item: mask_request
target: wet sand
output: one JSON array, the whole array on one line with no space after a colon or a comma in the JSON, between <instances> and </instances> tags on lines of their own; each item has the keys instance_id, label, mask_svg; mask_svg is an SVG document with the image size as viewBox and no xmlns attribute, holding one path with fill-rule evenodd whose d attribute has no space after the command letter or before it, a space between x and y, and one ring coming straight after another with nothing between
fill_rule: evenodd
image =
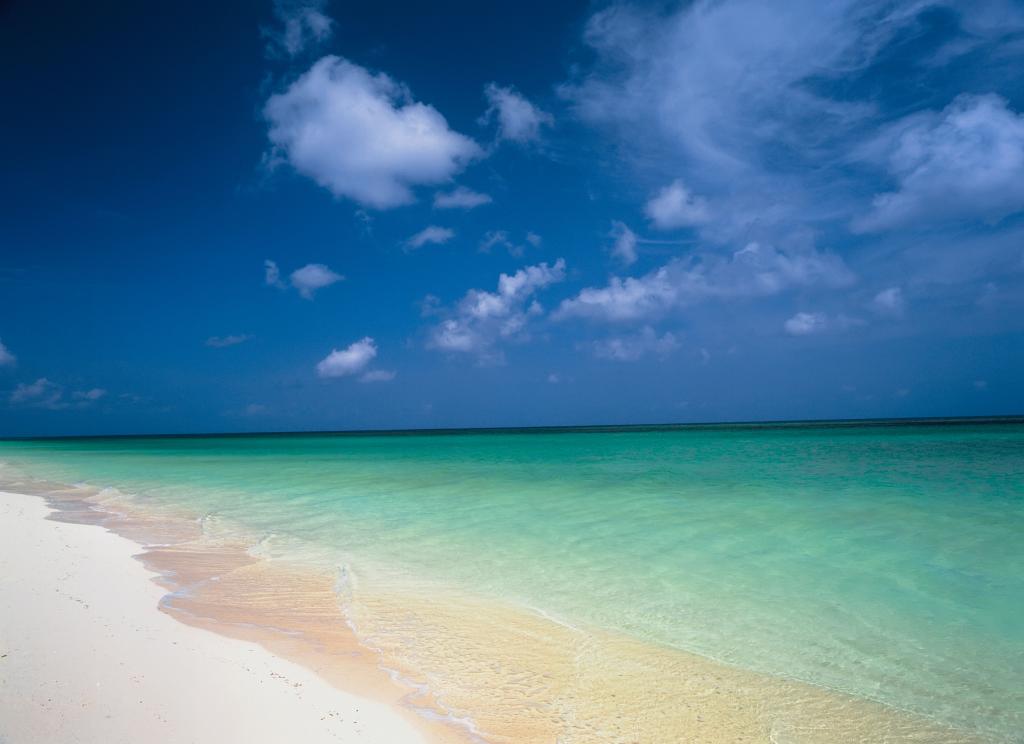
<instances>
[{"instance_id":1,"label":"wet sand","mask_svg":"<svg viewBox=\"0 0 1024 744\"><path fill-rule=\"evenodd\" d=\"M797 682L743 670L696 655L596 629L573 627L529 610L450 593L418 592L372 594L354 585L355 577L259 556L247 543L209 539L194 518L164 514L156 516L134 509L99 507L86 489L55 490L45 493L59 520L97 523L148 546L137 556L167 591L157 599L162 610L182 623L261 646L277 658L290 660L342 690L372 699L429 741L544 742L757 742L774 743L927 742L936 744L978 742L979 738L873 702Z\"/></svg>"}]
</instances>

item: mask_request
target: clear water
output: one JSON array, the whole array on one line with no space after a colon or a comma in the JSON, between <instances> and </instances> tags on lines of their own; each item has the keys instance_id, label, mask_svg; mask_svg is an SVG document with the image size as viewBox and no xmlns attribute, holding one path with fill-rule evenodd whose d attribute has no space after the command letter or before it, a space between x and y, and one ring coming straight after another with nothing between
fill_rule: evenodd
<instances>
[{"instance_id":1,"label":"clear water","mask_svg":"<svg viewBox=\"0 0 1024 744\"><path fill-rule=\"evenodd\" d=\"M1023 741L1024 721L1024 421L914 425L812 425L361 435L299 435L207 438L142 438L0 442L0 460L41 477L118 488L144 504L181 506L265 536L274 551L304 551L310 559L349 564L365 581L454 587L483 598L525 605L560 618L615 630L749 668L865 696L1010 741Z\"/></svg>"}]
</instances>

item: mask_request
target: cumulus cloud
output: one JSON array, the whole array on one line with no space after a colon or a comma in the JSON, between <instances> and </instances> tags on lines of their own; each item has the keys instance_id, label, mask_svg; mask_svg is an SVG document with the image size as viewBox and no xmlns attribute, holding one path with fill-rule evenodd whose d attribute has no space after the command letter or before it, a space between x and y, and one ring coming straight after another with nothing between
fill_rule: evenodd
<instances>
[{"instance_id":1,"label":"cumulus cloud","mask_svg":"<svg viewBox=\"0 0 1024 744\"><path fill-rule=\"evenodd\" d=\"M353 375L363 371L368 364L377 356L378 350L372 337L364 337L341 350L335 349L317 364L316 371L321 378L333 378Z\"/></svg>"},{"instance_id":2,"label":"cumulus cloud","mask_svg":"<svg viewBox=\"0 0 1024 744\"><path fill-rule=\"evenodd\" d=\"M433 207L440 209L462 209L467 210L493 202L492 196L461 186L448 192L437 192L434 197Z\"/></svg>"},{"instance_id":3,"label":"cumulus cloud","mask_svg":"<svg viewBox=\"0 0 1024 744\"><path fill-rule=\"evenodd\" d=\"M80 401L94 402L106 396L107 392L105 389L99 388L94 388L84 391L75 391L72 395L73 398Z\"/></svg>"},{"instance_id":4,"label":"cumulus cloud","mask_svg":"<svg viewBox=\"0 0 1024 744\"><path fill-rule=\"evenodd\" d=\"M784 326L785 331L791 335L809 335L822 332L827 328L828 324L826 316L822 313L799 312L785 321Z\"/></svg>"},{"instance_id":5,"label":"cumulus cloud","mask_svg":"<svg viewBox=\"0 0 1024 744\"><path fill-rule=\"evenodd\" d=\"M613 221L610 236L614 240L611 255L625 266L630 266L638 260L637 247L638 240L637 236L625 223L618 221Z\"/></svg>"},{"instance_id":6,"label":"cumulus cloud","mask_svg":"<svg viewBox=\"0 0 1024 744\"><path fill-rule=\"evenodd\" d=\"M316 291L343 280L343 276L333 271L324 264L308 264L292 272L290 276L290 282L303 298L312 300Z\"/></svg>"},{"instance_id":7,"label":"cumulus cloud","mask_svg":"<svg viewBox=\"0 0 1024 744\"><path fill-rule=\"evenodd\" d=\"M886 129L875 139L860 150L860 157L885 167L897 184L896 190L876 195L870 212L854 221L854 230L866 232L960 219L977 219L994 222L1024 209L1024 116L1011 110L1004 99L995 95L962 95L941 112L928 111L912 114Z\"/></svg>"},{"instance_id":8,"label":"cumulus cloud","mask_svg":"<svg viewBox=\"0 0 1024 744\"><path fill-rule=\"evenodd\" d=\"M594 355L601 358L619 361L635 361L648 354L652 353L663 357L679 348L679 343L675 336L668 332L659 337L650 326L646 326L637 333L632 335L611 337L593 342L592 348Z\"/></svg>"},{"instance_id":9,"label":"cumulus cloud","mask_svg":"<svg viewBox=\"0 0 1024 744\"><path fill-rule=\"evenodd\" d=\"M874 296L869 304L870 309L879 315L888 316L898 316L902 315L904 311L905 303L902 291L899 287L890 287L879 292Z\"/></svg>"},{"instance_id":10,"label":"cumulus cloud","mask_svg":"<svg viewBox=\"0 0 1024 744\"><path fill-rule=\"evenodd\" d=\"M16 358L0 340L0 367L7 366L13 366L16 362Z\"/></svg>"},{"instance_id":11,"label":"cumulus cloud","mask_svg":"<svg viewBox=\"0 0 1024 744\"><path fill-rule=\"evenodd\" d=\"M212 336L206 339L205 345L212 348L223 348L241 344L253 338L250 334L237 334L239 335L216 336Z\"/></svg>"},{"instance_id":12,"label":"cumulus cloud","mask_svg":"<svg viewBox=\"0 0 1024 744\"><path fill-rule=\"evenodd\" d=\"M271 57L285 56L295 57L311 46L327 41L333 33L333 21L324 12L327 4L326 0L275 0L273 7L274 15L280 26L272 29L263 29L263 34L267 41L266 54Z\"/></svg>"},{"instance_id":13,"label":"cumulus cloud","mask_svg":"<svg viewBox=\"0 0 1024 744\"><path fill-rule=\"evenodd\" d=\"M482 119L484 123L496 118L498 126L498 138L519 143L528 143L539 139L542 127L553 124L553 117L548 113L538 108L511 87L502 87L492 82L485 87L485 95L489 106Z\"/></svg>"},{"instance_id":14,"label":"cumulus cloud","mask_svg":"<svg viewBox=\"0 0 1024 744\"><path fill-rule=\"evenodd\" d=\"M450 129L444 117L433 106L414 101L408 89L382 72L377 74L337 56L325 56L283 91L268 98L263 114L269 125L268 136L272 146L272 161L286 161L299 173L310 178L339 197L349 198L364 206L384 210L413 202L415 186L443 183L462 170L471 161L484 153L473 140Z\"/></svg>"},{"instance_id":15,"label":"cumulus cloud","mask_svg":"<svg viewBox=\"0 0 1024 744\"><path fill-rule=\"evenodd\" d=\"M361 376L359 381L363 383L386 382L392 381L396 377L397 373L392 370L372 370L365 373Z\"/></svg>"},{"instance_id":16,"label":"cumulus cloud","mask_svg":"<svg viewBox=\"0 0 1024 744\"><path fill-rule=\"evenodd\" d=\"M726 257L711 254L689 259L677 259L641 277L612 277L607 286L585 288L574 297L564 300L555 314L556 318L582 317L614 321L633 321L656 317L673 309L713 299L749 298L775 295L794 288L818 286L833 288L849 286L855 277L839 256L809 248L786 251L756 243L752 243Z\"/></svg>"},{"instance_id":17,"label":"cumulus cloud","mask_svg":"<svg viewBox=\"0 0 1024 744\"><path fill-rule=\"evenodd\" d=\"M447 315L447 317L429 331L428 348L454 352L475 353L483 357L491 356L494 345L503 340L524 339L528 336L527 327L530 319L542 315L543 309L533 296L540 290L565 279L565 260L560 258L552 266L545 263L524 267L513 274L501 273L496 292L471 289Z\"/></svg>"},{"instance_id":18,"label":"cumulus cloud","mask_svg":"<svg viewBox=\"0 0 1024 744\"><path fill-rule=\"evenodd\" d=\"M655 227L665 230L696 226L708 222L709 214L706 200L691 193L681 181L677 179L662 189L648 201L645 207L645 213Z\"/></svg>"},{"instance_id":19,"label":"cumulus cloud","mask_svg":"<svg viewBox=\"0 0 1024 744\"><path fill-rule=\"evenodd\" d=\"M454 237L455 233L452 229L433 225L427 227L410 237L406 242L406 246L411 249L416 249L428 244L443 244L450 240Z\"/></svg>"}]
</instances>

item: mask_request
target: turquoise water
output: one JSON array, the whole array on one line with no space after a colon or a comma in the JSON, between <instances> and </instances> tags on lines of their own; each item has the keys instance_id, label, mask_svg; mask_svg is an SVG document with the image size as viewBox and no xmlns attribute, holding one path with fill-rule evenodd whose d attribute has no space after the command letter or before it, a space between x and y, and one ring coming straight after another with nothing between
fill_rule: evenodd
<instances>
[{"instance_id":1,"label":"turquoise water","mask_svg":"<svg viewBox=\"0 0 1024 744\"><path fill-rule=\"evenodd\" d=\"M864 696L1010 741L1024 741L1024 475L1024 421L912 425L810 425L365 435L303 435L203 438L141 438L0 442L0 461L40 477L116 488L144 504L182 506L260 535L269 551L303 551L312 559L347 564L366 582L445 587L526 606L562 619L604 627L746 667Z\"/></svg>"}]
</instances>

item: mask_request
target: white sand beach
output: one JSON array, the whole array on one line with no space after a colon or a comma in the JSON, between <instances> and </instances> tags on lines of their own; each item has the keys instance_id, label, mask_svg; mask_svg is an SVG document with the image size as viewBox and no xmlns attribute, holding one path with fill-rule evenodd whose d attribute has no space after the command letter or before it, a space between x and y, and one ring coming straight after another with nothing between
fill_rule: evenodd
<instances>
[{"instance_id":1,"label":"white sand beach","mask_svg":"<svg viewBox=\"0 0 1024 744\"><path fill-rule=\"evenodd\" d=\"M42 742L128 742L151 741L196 742L419 742L425 739L399 712L382 703L366 700L333 687L313 672L251 643L228 638L177 622L157 608L165 590L152 582L153 574L131 557L141 549L132 541L96 527L46 520L49 509L39 497L0 492L0 743L15 744Z\"/></svg>"}]
</instances>

